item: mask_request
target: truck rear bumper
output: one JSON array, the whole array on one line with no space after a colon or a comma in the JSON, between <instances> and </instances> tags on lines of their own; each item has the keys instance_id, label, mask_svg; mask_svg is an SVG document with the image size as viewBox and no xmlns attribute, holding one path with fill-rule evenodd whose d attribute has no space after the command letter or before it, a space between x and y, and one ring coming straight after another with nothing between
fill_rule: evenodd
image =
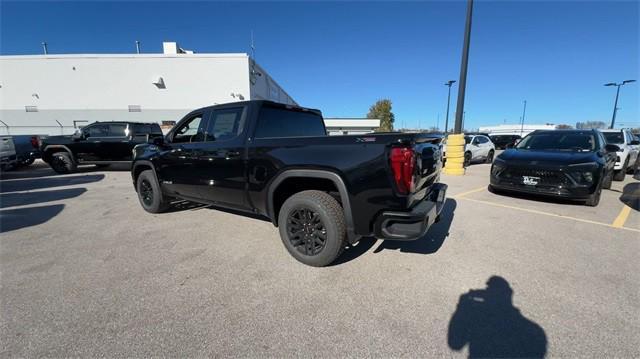
<instances>
[{"instance_id":1,"label":"truck rear bumper","mask_svg":"<svg viewBox=\"0 0 640 359\"><path fill-rule=\"evenodd\" d=\"M422 237L434 223L438 221L438 217L444 206L446 196L447 184L435 183L428 197L416 205L409 211L386 211L379 215L374 225L375 237L387 240L394 240L407 241L416 240Z\"/></svg>"}]
</instances>

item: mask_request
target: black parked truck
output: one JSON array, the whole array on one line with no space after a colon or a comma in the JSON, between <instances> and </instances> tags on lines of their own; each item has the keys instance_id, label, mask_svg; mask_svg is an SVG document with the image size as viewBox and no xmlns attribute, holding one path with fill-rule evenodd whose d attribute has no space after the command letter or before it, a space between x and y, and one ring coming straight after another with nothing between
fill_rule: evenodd
<instances>
[{"instance_id":1,"label":"black parked truck","mask_svg":"<svg viewBox=\"0 0 640 359\"><path fill-rule=\"evenodd\" d=\"M152 138L163 136L160 126L156 123L124 122L96 122L82 128L73 135L59 136L50 136L41 140L41 147L42 159L51 166L54 171L62 174L74 172L79 164L92 164L100 166L106 166L118 163L130 163L132 159L132 150L136 145L146 143Z\"/></svg>"},{"instance_id":2,"label":"black parked truck","mask_svg":"<svg viewBox=\"0 0 640 359\"><path fill-rule=\"evenodd\" d=\"M413 240L420 238L438 218L444 203L447 186L439 182L441 167L441 135L388 133L342 136L327 136L321 111L259 100L219 105L195 110L179 121L164 139L158 138L148 144L135 147L132 168L133 182L143 209L152 213L162 212L169 207L172 200L179 199L224 207L267 217L278 227L285 247L297 260L312 266L326 266L337 258L347 243L356 243L362 236L374 236L382 239Z\"/></svg>"}]
</instances>

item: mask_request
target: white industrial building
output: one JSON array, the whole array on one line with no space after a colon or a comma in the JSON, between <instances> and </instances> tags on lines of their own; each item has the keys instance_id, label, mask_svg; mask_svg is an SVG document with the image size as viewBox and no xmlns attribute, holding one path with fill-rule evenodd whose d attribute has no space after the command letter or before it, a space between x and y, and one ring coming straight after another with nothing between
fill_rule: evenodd
<instances>
[{"instance_id":1,"label":"white industrial building","mask_svg":"<svg viewBox=\"0 0 640 359\"><path fill-rule=\"evenodd\" d=\"M0 134L39 134L52 135L73 133L75 128L97 121L132 121L164 123L166 128L193 109L209 105L253 99L265 99L288 104L297 104L283 88L245 53L229 54L197 54L181 49L176 43L166 42L162 54L96 54L0 56Z\"/></svg>"},{"instance_id":2,"label":"white industrial building","mask_svg":"<svg viewBox=\"0 0 640 359\"><path fill-rule=\"evenodd\" d=\"M370 133L376 130L380 125L380 119L368 119L346 118L325 118L324 120L328 135L354 135Z\"/></svg>"},{"instance_id":3,"label":"white industrial building","mask_svg":"<svg viewBox=\"0 0 640 359\"><path fill-rule=\"evenodd\" d=\"M524 136L536 130L552 130L556 129L556 125L552 124L527 124L523 125L519 124L502 124L504 125L490 126L483 126L479 127L479 132L498 135L517 135Z\"/></svg>"}]
</instances>

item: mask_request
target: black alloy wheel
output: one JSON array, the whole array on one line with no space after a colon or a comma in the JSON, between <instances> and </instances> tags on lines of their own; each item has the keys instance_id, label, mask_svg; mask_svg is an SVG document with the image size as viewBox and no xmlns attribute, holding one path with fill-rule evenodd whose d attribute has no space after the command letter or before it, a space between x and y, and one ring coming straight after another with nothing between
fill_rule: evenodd
<instances>
[{"instance_id":1,"label":"black alloy wheel","mask_svg":"<svg viewBox=\"0 0 640 359\"><path fill-rule=\"evenodd\" d=\"M153 188L150 182L146 179L142 179L140 186L140 194L142 202L147 206L151 206L153 203L153 196L154 198Z\"/></svg>"},{"instance_id":2,"label":"black alloy wheel","mask_svg":"<svg viewBox=\"0 0 640 359\"><path fill-rule=\"evenodd\" d=\"M59 173L63 173L67 172L66 164L65 164L64 160L57 156L54 156L51 161L51 166L54 170L55 172Z\"/></svg>"},{"instance_id":3,"label":"black alloy wheel","mask_svg":"<svg viewBox=\"0 0 640 359\"><path fill-rule=\"evenodd\" d=\"M307 208L302 207L292 210L287 219L287 228L288 239L293 247L299 252L307 256L313 256L319 254L324 249L327 238L327 231L325 225L321 219L319 214Z\"/></svg>"}]
</instances>

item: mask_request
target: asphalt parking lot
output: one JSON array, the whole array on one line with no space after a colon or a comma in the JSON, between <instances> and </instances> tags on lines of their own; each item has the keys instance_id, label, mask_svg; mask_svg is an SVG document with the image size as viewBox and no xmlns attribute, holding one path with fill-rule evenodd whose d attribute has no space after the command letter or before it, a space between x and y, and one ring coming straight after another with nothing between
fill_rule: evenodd
<instances>
[{"instance_id":1,"label":"asphalt parking lot","mask_svg":"<svg viewBox=\"0 0 640 359\"><path fill-rule=\"evenodd\" d=\"M0 183L0 276L0 353L2 357L139 356L317 356L438 357L543 355L558 357L640 357L640 324L640 260L640 183L628 176L624 182L614 182L612 190L604 191L599 207L499 195L487 192L489 164L472 165L464 177L442 176L450 191L443 218L423 239L413 242L386 242L367 239L347 250L334 266L323 268L306 267L293 259L282 246L277 231L269 222L187 203L167 214L151 215L141 209L126 170L107 171L88 168L76 174L58 176L40 162L30 169L4 173Z\"/></svg>"}]
</instances>

